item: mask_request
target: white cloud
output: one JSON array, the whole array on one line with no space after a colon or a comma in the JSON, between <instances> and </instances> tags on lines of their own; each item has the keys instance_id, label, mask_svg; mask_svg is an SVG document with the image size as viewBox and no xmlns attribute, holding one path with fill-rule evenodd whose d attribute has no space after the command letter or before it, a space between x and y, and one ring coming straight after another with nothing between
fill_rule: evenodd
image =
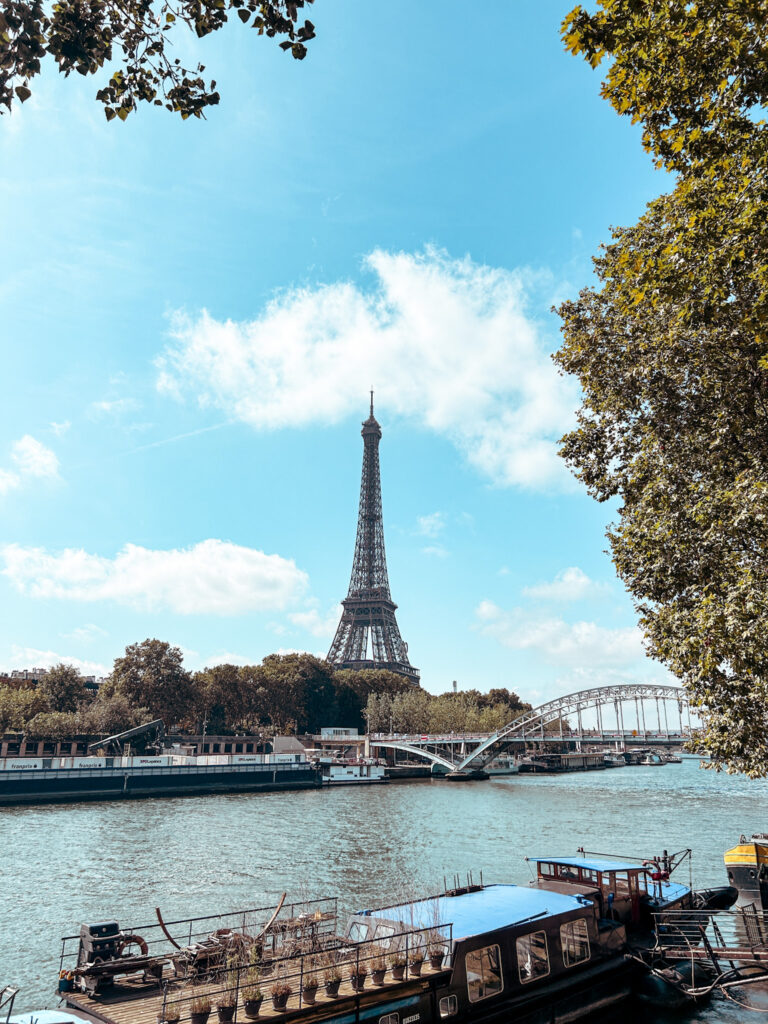
<instances>
[{"instance_id":1,"label":"white cloud","mask_svg":"<svg viewBox=\"0 0 768 1024\"><path fill-rule=\"evenodd\" d=\"M417 517L417 533L424 536L431 537L436 537L445 529L445 513L438 511L429 514Z\"/></svg>"},{"instance_id":2,"label":"white cloud","mask_svg":"<svg viewBox=\"0 0 768 1024\"><path fill-rule=\"evenodd\" d=\"M60 663L71 665L78 669L85 675L105 676L111 671L111 667L104 664L46 650L13 645L11 649L11 654L7 661L7 667L13 669L20 669L36 667L47 668Z\"/></svg>"},{"instance_id":3,"label":"white cloud","mask_svg":"<svg viewBox=\"0 0 768 1024\"><path fill-rule=\"evenodd\" d=\"M107 631L91 622L82 626L75 628L68 633L61 633L62 638L74 640L83 643L90 643L100 638L108 635Z\"/></svg>"},{"instance_id":4,"label":"white cloud","mask_svg":"<svg viewBox=\"0 0 768 1024\"><path fill-rule=\"evenodd\" d=\"M23 476L30 476L40 478L54 478L58 476L59 461L54 452L39 441L27 434L12 444L11 459L16 463L19 473Z\"/></svg>"},{"instance_id":5,"label":"white cloud","mask_svg":"<svg viewBox=\"0 0 768 1024\"><path fill-rule=\"evenodd\" d=\"M45 549L6 544L0 551L6 565L2 572L21 592L37 598L57 598L84 602L110 600L137 608L153 610L164 608L182 614L206 614L235 615L250 611L282 609L294 602L308 587L308 577L292 560L215 539L208 539L186 549L154 550L128 544L113 558L90 554L81 549L71 549L49 554Z\"/></svg>"},{"instance_id":6,"label":"white cloud","mask_svg":"<svg viewBox=\"0 0 768 1024\"><path fill-rule=\"evenodd\" d=\"M421 549L422 554L433 557L444 558L449 557L449 551L441 545L428 545Z\"/></svg>"},{"instance_id":7,"label":"white cloud","mask_svg":"<svg viewBox=\"0 0 768 1024\"><path fill-rule=\"evenodd\" d=\"M494 638L504 646L512 649L536 651L546 661L575 669L582 667L628 667L634 663L647 661L642 640L642 634L638 627L607 628L590 621L568 623L557 617L534 617L519 608L507 611L487 600L480 603L475 612L481 632Z\"/></svg>"},{"instance_id":8,"label":"white cloud","mask_svg":"<svg viewBox=\"0 0 768 1024\"><path fill-rule=\"evenodd\" d=\"M15 465L15 469L5 469L0 467L0 496L19 488L30 478L41 479L58 479L59 460L52 450L33 437L27 434L11 444L11 459Z\"/></svg>"},{"instance_id":9,"label":"white cloud","mask_svg":"<svg viewBox=\"0 0 768 1024\"><path fill-rule=\"evenodd\" d=\"M58 423L54 421L50 423L50 428L56 436L60 436L67 432L70 429L71 425L70 421L66 420Z\"/></svg>"},{"instance_id":10,"label":"white cloud","mask_svg":"<svg viewBox=\"0 0 768 1024\"><path fill-rule=\"evenodd\" d=\"M193 393L201 405L225 410L227 414L260 430L337 422L350 414L364 414L367 388L373 380L382 417L398 415L415 419L419 425L449 438L474 466L498 484L532 487L570 486L570 478L556 453L556 440L571 425L578 400L575 384L557 374L549 355L552 345L527 309L528 293L536 286L532 275L486 267L430 249L418 254L373 251L364 263L375 276L375 287L367 292L349 281L289 290L272 300L258 318L249 322L217 321L205 312L195 319L178 316L172 327L173 342L158 360L158 389L176 396Z\"/></svg>"},{"instance_id":11,"label":"white cloud","mask_svg":"<svg viewBox=\"0 0 768 1024\"><path fill-rule=\"evenodd\" d=\"M335 633L342 611L341 605L336 605L325 617L315 608L300 612L291 613L287 616L293 624L308 632L315 637L331 639Z\"/></svg>"},{"instance_id":12,"label":"white cloud","mask_svg":"<svg viewBox=\"0 0 768 1024\"><path fill-rule=\"evenodd\" d=\"M554 580L524 588L523 592L524 596L539 599L559 601L565 602L579 600L589 596L603 594L609 589L606 584L593 581L578 567L569 567L558 573Z\"/></svg>"},{"instance_id":13,"label":"white cloud","mask_svg":"<svg viewBox=\"0 0 768 1024\"><path fill-rule=\"evenodd\" d=\"M140 406L136 399L128 397L124 397L116 399L96 401L92 402L89 408L92 416L97 417L101 415L106 415L117 416L123 413L137 409Z\"/></svg>"},{"instance_id":14,"label":"white cloud","mask_svg":"<svg viewBox=\"0 0 768 1024\"><path fill-rule=\"evenodd\" d=\"M21 479L19 475L10 471L0 469L0 494L4 494L20 486L21 483Z\"/></svg>"}]
</instances>

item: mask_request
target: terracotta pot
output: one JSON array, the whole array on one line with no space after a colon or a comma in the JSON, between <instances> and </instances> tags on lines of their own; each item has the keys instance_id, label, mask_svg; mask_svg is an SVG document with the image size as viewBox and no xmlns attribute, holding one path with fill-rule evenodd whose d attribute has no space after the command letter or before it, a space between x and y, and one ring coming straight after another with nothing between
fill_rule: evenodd
<instances>
[{"instance_id":1,"label":"terracotta pot","mask_svg":"<svg viewBox=\"0 0 768 1024\"><path fill-rule=\"evenodd\" d=\"M326 995L330 998L337 998L340 985L340 978L339 980L331 981L325 983L325 989Z\"/></svg>"},{"instance_id":2,"label":"terracotta pot","mask_svg":"<svg viewBox=\"0 0 768 1024\"><path fill-rule=\"evenodd\" d=\"M245 1000L244 1007L244 1012L247 1019L254 1020L259 1017L260 1009L264 997L262 996L255 999Z\"/></svg>"},{"instance_id":3,"label":"terracotta pot","mask_svg":"<svg viewBox=\"0 0 768 1024\"><path fill-rule=\"evenodd\" d=\"M317 986L307 986L305 985L303 989L303 1000L306 1004L311 1005L315 1003L317 991Z\"/></svg>"},{"instance_id":4,"label":"terracotta pot","mask_svg":"<svg viewBox=\"0 0 768 1024\"><path fill-rule=\"evenodd\" d=\"M420 960L416 961L410 961L409 968L410 974L416 977L420 977L421 973L423 961Z\"/></svg>"},{"instance_id":5,"label":"terracotta pot","mask_svg":"<svg viewBox=\"0 0 768 1024\"><path fill-rule=\"evenodd\" d=\"M220 1006L217 1008L218 1019L221 1024L230 1024L234 1019L235 1009L235 1005Z\"/></svg>"},{"instance_id":6,"label":"terracotta pot","mask_svg":"<svg viewBox=\"0 0 768 1024\"><path fill-rule=\"evenodd\" d=\"M190 1015L190 1020L191 1024L207 1024L210 1014L210 1010L206 1011L198 1012L192 1012Z\"/></svg>"},{"instance_id":7,"label":"terracotta pot","mask_svg":"<svg viewBox=\"0 0 768 1024\"><path fill-rule=\"evenodd\" d=\"M443 960L443 954L441 953L430 955L430 964L433 970L438 970L442 968Z\"/></svg>"},{"instance_id":8,"label":"terracotta pot","mask_svg":"<svg viewBox=\"0 0 768 1024\"><path fill-rule=\"evenodd\" d=\"M371 975L373 984L378 986L383 985L386 973L386 969L377 969L372 971Z\"/></svg>"},{"instance_id":9,"label":"terracotta pot","mask_svg":"<svg viewBox=\"0 0 768 1024\"><path fill-rule=\"evenodd\" d=\"M404 976L405 968L405 964L393 966L391 968L392 979L398 981L403 980Z\"/></svg>"},{"instance_id":10,"label":"terracotta pot","mask_svg":"<svg viewBox=\"0 0 768 1024\"><path fill-rule=\"evenodd\" d=\"M285 1010L290 993L284 993L282 994L276 994L272 996L272 1000L273 1008L277 1011L283 1011Z\"/></svg>"},{"instance_id":11,"label":"terracotta pot","mask_svg":"<svg viewBox=\"0 0 768 1024\"><path fill-rule=\"evenodd\" d=\"M361 991L364 989L367 975L363 974L359 974L355 975L350 975L350 981L354 991Z\"/></svg>"}]
</instances>

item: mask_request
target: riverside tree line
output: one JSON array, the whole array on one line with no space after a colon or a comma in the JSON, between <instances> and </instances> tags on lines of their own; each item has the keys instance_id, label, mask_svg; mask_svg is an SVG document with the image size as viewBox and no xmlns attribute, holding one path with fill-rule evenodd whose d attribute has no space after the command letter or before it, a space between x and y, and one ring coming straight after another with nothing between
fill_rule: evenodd
<instances>
[{"instance_id":1,"label":"riverside tree line","mask_svg":"<svg viewBox=\"0 0 768 1024\"><path fill-rule=\"evenodd\" d=\"M387 670L336 670L327 662L308 654L268 655L259 665L222 664L192 673L184 668L181 649L154 638L127 647L124 655L115 660L112 672L96 693L88 690L77 668L63 664L55 666L38 682L17 680L0 686L0 732L17 731L30 736L57 740L77 735L110 735L161 717L167 727L190 733L200 733L204 726L209 734L271 734L314 733L329 725L381 731L446 733L496 730L530 707L513 692L501 687L486 694L473 690L434 696Z\"/></svg>"}]
</instances>

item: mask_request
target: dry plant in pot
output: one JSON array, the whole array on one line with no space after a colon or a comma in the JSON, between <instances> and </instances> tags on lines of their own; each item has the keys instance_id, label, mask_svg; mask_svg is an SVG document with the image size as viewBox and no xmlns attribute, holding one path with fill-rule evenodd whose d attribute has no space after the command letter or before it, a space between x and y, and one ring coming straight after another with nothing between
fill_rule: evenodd
<instances>
[{"instance_id":1,"label":"dry plant in pot","mask_svg":"<svg viewBox=\"0 0 768 1024\"><path fill-rule=\"evenodd\" d=\"M331 998L337 998L338 992L342 977L339 967L334 962L330 962L324 967L323 974L323 978L326 994Z\"/></svg>"},{"instance_id":2,"label":"dry plant in pot","mask_svg":"<svg viewBox=\"0 0 768 1024\"><path fill-rule=\"evenodd\" d=\"M404 952L400 951L395 951L388 957L392 978L397 981L403 979L406 963L406 958Z\"/></svg>"},{"instance_id":3,"label":"dry plant in pot","mask_svg":"<svg viewBox=\"0 0 768 1024\"><path fill-rule=\"evenodd\" d=\"M190 1005L190 1018L191 1024L206 1024L210 1015L211 1009L211 1003L208 995L201 995L193 998Z\"/></svg>"},{"instance_id":4,"label":"dry plant in pot","mask_svg":"<svg viewBox=\"0 0 768 1024\"><path fill-rule=\"evenodd\" d=\"M378 986L383 985L387 967L385 959L381 956L377 956L372 960L370 965L371 969L371 975L373 984Z\"/></svg>"}]
</instances>

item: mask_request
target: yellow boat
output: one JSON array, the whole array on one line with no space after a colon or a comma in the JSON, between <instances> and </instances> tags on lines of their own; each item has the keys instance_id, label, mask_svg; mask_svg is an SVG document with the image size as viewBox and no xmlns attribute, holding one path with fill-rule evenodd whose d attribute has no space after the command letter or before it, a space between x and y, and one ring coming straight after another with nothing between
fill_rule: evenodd
<instances>
[{"instance_id":1,"label":"yellow boat","mask_svg":"<svg viewBox=\"0 0 768 1024\"><path fill-rule=\"evenodd\" d=\"M768 833L757 833L748 838L742 834L738 845L725 852L724 860L730 884L739 891L738 904L742 906L752 904L763 909L768 909Z\"/></svg>"}]
</instances>

